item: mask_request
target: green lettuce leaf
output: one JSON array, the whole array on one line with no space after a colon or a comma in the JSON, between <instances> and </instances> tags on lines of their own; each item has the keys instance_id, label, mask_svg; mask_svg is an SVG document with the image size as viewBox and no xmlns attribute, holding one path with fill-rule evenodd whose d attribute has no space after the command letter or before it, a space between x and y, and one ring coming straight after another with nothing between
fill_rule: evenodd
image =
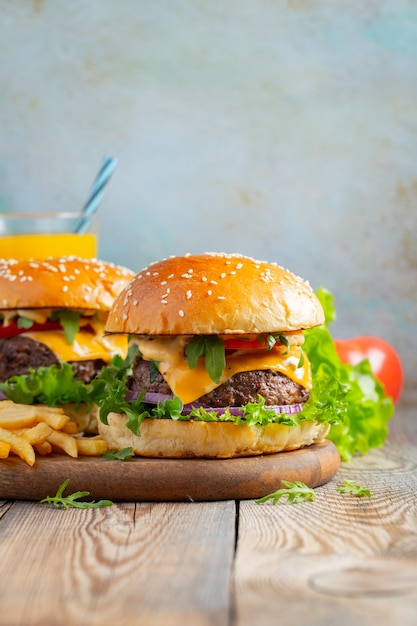
<instances>
[{"instance_id":1,"label":"green lettuce leaf","mask_svg":"<svg viewBox=\"0 0 417 626\"><path fill-rule=\"evenodd\" d=\"M12 377L5 382L0 382L0 391L4 393L7 399L23 404L32 404L39 403L54 406L71 402L75 403L77 407L82 403L86 403L89 407L101 398L105 390L105 383L97 378L87 384L75 378L73 369L70 364L63 362L60 366L52 365L48 367L42 367L36 370L31 370L28 374Z\"/></svg>"},{"instance_id":2,"label":"green lettuce leaf","mask_svg":"<svg viewBox=\"0 0 417 626\"><path fill-rule=\"evenodd\" d=\"M305 341L303 348L309 359L312 367L313 389L309 400L302 413L320 411L320 403L325 401L324 410L333 412L337 422L332 424L328 438L334 442L343 460L347 461L357 452L365 454L372 448L382 446L388 436L388 423L394 412L394 405L392 399L386 396L382 385L373 374L368 359L354 366L342 363L337 354L333 339L328 326L336 317L332 294L322 288L317 291L317 295L322 304L326 317L324 325L304 331Z\"/></svg>"}]
</instances>

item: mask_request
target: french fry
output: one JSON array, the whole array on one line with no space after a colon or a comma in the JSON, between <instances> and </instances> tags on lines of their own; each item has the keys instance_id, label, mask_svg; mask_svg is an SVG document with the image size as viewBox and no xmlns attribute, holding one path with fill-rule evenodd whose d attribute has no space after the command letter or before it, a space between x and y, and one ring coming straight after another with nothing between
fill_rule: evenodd
<instances>
[{"instance_id":1,"label":"french fry","mask_svg":"<svg viewBox=\"0 0 417 626\"><path fill-rule=\"evenodd\" d=\"M36 452L37 453L42 456L46 456L52 452L52 445L47 441L43 441L43 442L35 444L33 446Z\"/></svg>"},{"instance_id":2,"label":"french fry","mask_svg":"<svg viewBox=\"0 0 417 626\"><path fill-rule=\"evenodd\" d=\"M45 409L50 412L59 414L63 414L64 412L63 408L61 407L54 407L43 404L40 404L36 405L38 408Z\"/></svg>"},{"instance_id":3,"label":"french fry","mask_svg":"<svg viewBox=\"0 0 417 626\"><path fill-rule=\"evenodd\" d=\"M68 423L63 426L60 430L68 434L74 434L72 435L78 434L78 428L76 423L75 422L69 421Z\"/></svg>"},{"instance_id":4,"label":"french fry","mask_svg":"<svg viewBox=\"0 0 417 626\"><path fill-rule=\"evenodd\" d=\"M75 438L71 435L57 430L53 430L51 434L47 438L47 440L52 446L62 450L70 456L74 458L78 458L78 449L77 444Z\"/></svg>"},{"instance_id":5,"label":"french fry","mask_svg":"<svg viewBox=\"0 0 417 626\"><path fill-rule=\"evenodd\" d=\"M11 447L10 443L4 442L5 441L0 441L0 459L4 459L8 458Z\"/></svg>"},{"instance_id":6,"label":"french fry","mask_svg":"<svg viewBox=\"0 0 417 626\"><path fill-rule=\"evenodd\" d=\"M15 406L15 404L13 401L9 400L2 400L0 404L0 411L11 406Z\"/></svg>"},{"instance_id":7,"label":"french fry","mask_svg":"<svg viewBox=\"0 0 417 626\"><path fill-rule=\"evenodd\" d=\"M40 422L35 426L25 430L21 434L21 436L28 440L31 445L43 443L54 430L45 422Z\"/></svg>"},{"instance_id":8,"label":"french fry","mask_svg":"<svg viewBox=\"0 0 417 626\"><path fill-rule=\"evenodd\" d=\"M34 449L30 443L23 436L19 436L5 429L0 427L0 441L10 444L10 451L17 455L21 458L27 463L31 466L33 466L35 462L35 453Z\"/></svg>"},{"instance_id":9,"label":"french fry","mask_svg":"<svg viewBox=\"0 0 417 626\"><path fill-rule=\"evenodd\" d=\"M80 437L75 439L77 446L79 455L94 456L102 456L106 452L107 448L105 441L100 437L97 438L93 437Z\"/></svg>"},{"instance_id":10,"label":"french fry","mask_svg":"<svg viewBox=\"0 0 417 626\"><path fill-rule=\"evenodd\" d=\"M63 428L70 421L70 417L64 414L62 409L61 412L57 412L57 410L51 410L48 408L37 407L36 416L36 422L44 421L55 430L59 430Z\"/></svg>"},{"instance_id":11,"label":"french fry","mask_svg":"<svg viewBox=\"0 0 417 626\"><path fill-rule=\"evenodd\" d=\"M7 429L14 429L30 427L36 424L36 410L35 406L15 404L12 403L0 410L0 427ZM8 401L1 401L0 404L1 405Z\"/></svg>"},{"instance_id":12,"label":"french fry","mask_svg":"<svg viewBox=\"0 0 417 626\"><path fill-rule=\"evenodd\" d=\"M59 407L49 407L45 405L23 405L8 400L0 401L0 459L8 458L12 454L18 455L31 466L35 463L36 455L46 456L54 452L65 453L76 459L78 455L91 456L102 456L107 448L105 443L101 436L85 437L79 433L76 423Z\"/></svg>"}]
</instances>

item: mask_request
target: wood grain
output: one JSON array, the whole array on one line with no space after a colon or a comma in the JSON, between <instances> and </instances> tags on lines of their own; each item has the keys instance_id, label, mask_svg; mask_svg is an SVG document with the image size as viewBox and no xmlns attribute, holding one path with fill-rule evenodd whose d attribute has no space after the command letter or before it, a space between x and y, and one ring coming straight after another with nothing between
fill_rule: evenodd
<instances>
[{"instance_id":1,"label":"wood grain","mask_svg":"<svg viewBox=\"0 0 417 626\"><path fill-rule=\"evenodd\" d=\"M390 439L387 445L342 465L334 480L316 490L316 501L290 506L257 505L252 502L242 502L240 506L238 543L235 564L235 593L237 608L237 624L241 626L273 624L278 614L280 626L304 624L319 626L326 624L375 626L385 624L415 625L417 612L417 448L403 442L406 452ZM346 479L368 486L372 494L371 499L339 494L335 489Z\"/></svg>"},{"instance_id":2,"label":"wood grain","mask_svg":"<svg viewBox=\"0 0 417 626\"><path fill-rule=\"evenodd\" d=\"M52 455L45 457L39 457L32 468L16 457L0 462L0 497L36 500L55 494L60 484L67 479L71 480L68 487L71 491L88 490L92 499L109 499L117 501L204 501L255 498L265 495L279 488L282 480L301 480L311 487L322 485L333 477L340 464L339 453L330 441L295 451L263 456L223 460L189 459L156 459L136 458L126 461L107 461L102 458L84 457L73 459L64 455Z\"/></svg>"},{"instance_id":3,"label":"wood grain","mask_svg":"<svg viewBox=\"0 0 417 626\"><path fill-rule=\"evenodd\" d=\"M153 503L145 504L121 503L105 509L83 510L58 510L48 505L37 505L27 502L16 502L1 522L0 560L2 573L0 591L0 623L5 626L23 625L108 626L154 625L179 626L190 624L197 626L226 626L229 622L230 600L230 578L235 541L235 502L201 503Z\"/></svg>"}]
</instances>

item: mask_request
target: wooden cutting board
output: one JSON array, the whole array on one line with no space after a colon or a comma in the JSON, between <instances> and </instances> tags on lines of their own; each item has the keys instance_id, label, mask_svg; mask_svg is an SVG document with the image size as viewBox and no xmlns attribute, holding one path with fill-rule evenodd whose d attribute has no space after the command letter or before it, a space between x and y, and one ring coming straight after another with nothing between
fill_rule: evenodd
<instances>
[{"instance_id":1,"label":"wooden cutting board","mask_svg":"<svg viewBox=\"0 0 417 626\"><path fill-rule=\"evenodd\" d=\"M340 465L340 456L333 443L328 441L298 450L262 456L220 460L198 459L154 459L137 457L126 461L107 461L101 458L83 456L76 459L56 454L38 458L32 468L16 456L0 462L0 499L40 500L48 495L53 497L62 481L69 479L67 494L77 491L90 491L89 499L109 499L113 501L206 501L259 498L280 489L282 480L293 481L298 480L313 488L328 482L336 473Z\"/></svg>"}]
</instances>

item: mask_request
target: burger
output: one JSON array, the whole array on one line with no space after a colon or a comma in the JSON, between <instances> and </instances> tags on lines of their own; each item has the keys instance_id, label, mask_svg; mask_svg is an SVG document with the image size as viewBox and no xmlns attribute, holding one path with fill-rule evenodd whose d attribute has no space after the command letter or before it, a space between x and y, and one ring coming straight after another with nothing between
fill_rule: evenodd
<instances>
[{"instance_id":1,"label":"burger","mask_svg":"<svg viewBox=\"0 0 417 626\"><path fill-rule=\"evenodd\" d=\"M88 260L75 257L61 257L42 260L0 260L0 390L4 397L24 404L43 403L53 406L64 405L66 411L84 432L97 432L96 409L95 401L101 386L93 384L97 375L116 354L125 358L127 350L127 338L122 336L106 336L103 328L114 299L135 274L126 268L95 259Z\"/></svg>"},{"instance_id":2,"label":"burger","mask_svg":"<svg viewBox=\"0 0 417 626\"><path fill-rule=\"evenodd\" d=\"M111 451L129 448L138 456L177 458L228 458L275 453L323 442L330 428L328 420L318 412L305 411L312 389L311 366L303 348L303 330L323 324L324 314L321 304L308 283L278 265L235 254L208 253L200 255L175 256L153 263L137 274L115 299L104 328L110 336L129 336L129 355L120 367L107 376L107 391L100 405L99 431Z\"/></svg>"}]
</instances>

